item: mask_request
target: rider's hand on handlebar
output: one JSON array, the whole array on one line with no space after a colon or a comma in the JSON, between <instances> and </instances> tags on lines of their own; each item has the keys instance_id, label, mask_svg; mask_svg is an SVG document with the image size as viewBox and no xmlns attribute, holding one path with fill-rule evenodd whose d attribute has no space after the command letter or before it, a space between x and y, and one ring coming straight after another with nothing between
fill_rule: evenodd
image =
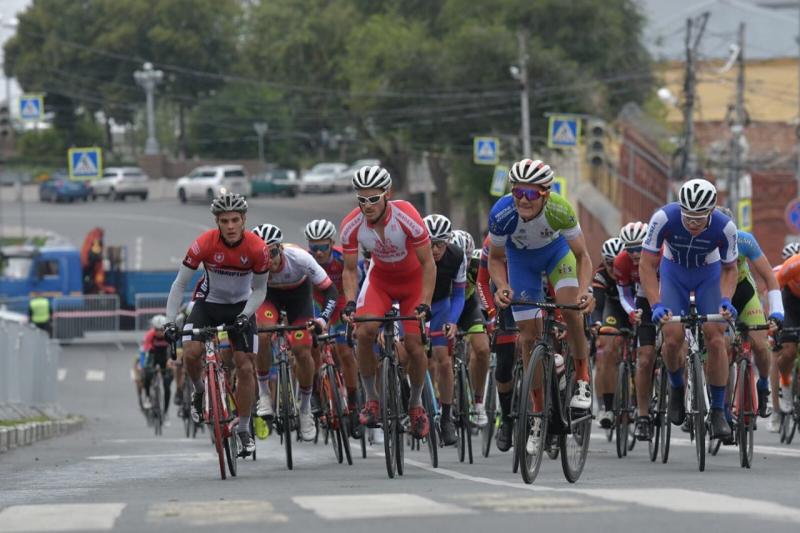
<instances>
[{"instance_id":1,"label":"rider's hand on handlebar","mask_svg":"<svg viewBox=\"0 0 800 533\"><path fill-rule=\"evenodd\" d=\"M588 313L593 309L594 303L594 298L592 293L588 291L584 291L579 294L576 303L580 308L583 312Z\"/></svg>"},{"instance_id":2,"label":"rider's hand on handlebar","mask_svg":"<svg viewBox=\"0 0 800 533\"><path fill-rule=\"evenodd\" d=\"M325 331L327 327L327 323L324 319L320 317L315 318L308 321L308 330L314 330L317 335L321 334Z\"/></svg>"},{"instance_id":3,"label":"rider's hand on handlebar","mask_svg":"<svg viewBox=\"0 0 800 533\"><path fill-rule=\"evenodd\" d=\"M457 331L457 325L452 323L447 323L443 326L443 330L445 335L448 339L454 339Z\"/></svg>"},{"instance_id":4,"label":"rider's hand on handlebar","mask_svg":"<svg viewBox=\"0 0 800 533\"><path fill-rule=\"evenodd\" d=\"M495 294L495 301L498 307L503 308L507 308L510 304L513 298L513 289L506 285L506 286L498 288Z\"/></svg>"},{"instance_id":5,"label":"rider's hand on handlebar","mask_svg":"<svg viewBox=\"0 0 800 533\"><path fill-rule=\"evenodd\" d=\"M174 322L170 322L164 325L164 330L165 338L170 342L176 342L179 337L179 331L176 324Z\"/></svg>"},{"instance_id":6,"label":"rider's hand on handlebar","mask_svg":"<svg viewBox=\"0 0 800 533\"><path fill-rule=\"evenodd\" d=\"M426 321L430 320L431 316L431 309L429 305L425 303L421 303L414 309L419 319Z\"/></svg>"},{"instance_id":7,"label":"rider's hand on handlebar","mask_svg":"<svg viewBox=\"0 0 800 533\"><path fill-rule=\"evenodd\" d=\"M652 320L654 324L662 323L666 323L672 316L671 310L659 302L652 306Z\"/></svg>"},{"instance_id":8,"label":"rider's hand on handlebar","mask_svg":"<svg viewBox=\"0 0 800 533\"><path fill-rule=\"evenodd\" d=\"M642 313L643 313L642 309L637 309L633 311L631 311L628 315L629 320L631 324L632 325L636 325L641 323L642 317Z\"/></svg>"},{"instance_id":9,"label":"rider's hand on handlebar","mask_svg":"<svg viewBox=\"0 0 800 533\"><path fill-rule=\"evenodd\" d=\"M239 314L236 318L233 325L239 331L244 331L250 324L250 320L248 316L244 314Z\"/></svg>"},{"instance_id":10,"label":"rider's hand on handlebar","mask_svg":"<svg viewBox=\"0 0 800 533\"><path fill-rule=\"evenodd\" d=\"M341 315L343 320L347 322L351 322L352 316L356 310L356 302L351 300L346 303L343 309Z\"/></svg>"}]
</instances>

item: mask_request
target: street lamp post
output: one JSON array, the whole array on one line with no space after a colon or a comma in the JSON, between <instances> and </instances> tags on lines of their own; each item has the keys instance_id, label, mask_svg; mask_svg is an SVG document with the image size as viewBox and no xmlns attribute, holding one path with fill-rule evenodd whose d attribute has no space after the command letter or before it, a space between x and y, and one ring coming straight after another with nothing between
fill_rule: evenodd
<instances>
[{"instance_id":1,"label":"street lamp post","mask_svg":"<svg viewBox=\"0 0 800 533\"><path fill-rule=\"evenodd\" d=\"M511 76L516 80L520 82L520 99L521 127L522 147L523 157L527 158L531 157L531 138L530 123L528 70L527 67L528 58L526 33L520 30L517 34L519 53L519 65L512 65L509 69Z\"/></svg>"},{"instance_id":2,"label":"street lamp post","mask_svg":"<svg viewBox=\"0 0 800 533\"><path fill-rule=\"evenodd\" d=\"M148 129L148 136L145 146L145 154L150 155L157 155L159 152L159 147L155 132L155 115L154 94L156 85L163 80L163 71L153 69L152 63L146 62L143 66L143 70L138 70L134 72L134 77L137 83L145 90L146 96L147 123Z\"/></svg>"},{"instance_id":3,"label":"street lamp post","mask_svg":"<svg viewBox=\"0 0 800 533\"><path fill-rule=\"evenodd\" d=\"M264 137L268 130L268 123L264 122L257 122L252 125L258 136L258 148L259 160L264 166L265 162L264 143Z\"/></svg>"}]
</instances>

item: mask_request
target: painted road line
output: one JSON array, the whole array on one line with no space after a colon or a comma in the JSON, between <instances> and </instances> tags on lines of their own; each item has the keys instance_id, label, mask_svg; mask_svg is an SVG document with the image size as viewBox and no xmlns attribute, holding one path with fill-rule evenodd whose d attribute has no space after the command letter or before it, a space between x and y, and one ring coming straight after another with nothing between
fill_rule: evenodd
<instances>
[{"instance_id":1,"label":"painted road line","mask_svg":"<svg viewBox=\"0 0 800 533\"><path fill-rule=\"evenodd\" d=\"M800 449L779 447L775 446L753 445L754 454L774 455L776 456L793 457L800 457ZM670 438L670 445L687 446L695 447L694 442L688 439L682 439ZM735 446L720 446L720 454L729 451L738 454L738 448Z\"/></svg>"},{"instance_id":2,"label":"painted road line","mask_svg":"<svg viewBox=\"0 0 800 533\"><path fill-rule=\"evenodd\" d=\"M96 369L90 369L86 371L85 378L86 381L101 382L105 381L105 371Z\"/></svg>"},{"instance_id":3,"label":"painted road line","mask_svg":"<svg viewBox=\"0 0 800 533\"><path fill-rule=\"evenodd\" d=\"M161 525L218 526L234 525L245 523L288 523L288 515L276 513L272 504L264 501L230 500L226 499L223 506L225 512L221 512L220 501L169 502L151 505L147 514L147 522L157 522Z\"/></svg>"},{"instance_id":4,"label":"painted road line","mask_svg":"<svg viewBox=\"0 0 800 533\"><path fill-rule=\"evenodd\" d=\"M67 374L67 369L63 368L59 368L57 372L57 378L59 382L63 382L66 378Z\"/></svg>"},{"instance_id":5,"label":"painted road line","mask_svg":"<svg viewBox=\"0 0 800 533\"><path fill-rule=\"evenodd\" d=\"M143 460L166 459L184 461L208 461L217 460L216 455L211 452L204 452L202 453L178 453L156 454L119 455L111 455L91 456L87 457L88 460L103 461L136 460Z\"/></svg>"},{"instance_id":6,"label":"painted road line","mask_svg":"<svg viewBox=\"0 0 800 533\"><path fill-rule=\"evenodd\" d=\"M450 504L441 503L413 494L400 493L392 494L339 495L325 496L296 496L291 499L302 508L313 512L323 519L331 520L366 519L388 517L410 517L461 514L471 514L476 511Z\"/></svg>"},{"instance_id":7,"label":"painted road line","mask_svg":"<svg viewBox=\"0 0 800 533\"><path fill-rule=\"evenodd\" d=\"M593 505L588 499L562 496L533 495L529 496L518 493L472 493L449 498L469 507L496 512L513 513L522 513L529 512L566 513L607 512L620 510L624 506L614 505Z\"/></svg>"},{"instance_id":8,"label":"painted road line","mask_svg":"<svg viewBox=\"0 0 800 533\"><path fill-rule=\"evenodd\" d=\"M529 485L520 482L516 483L482 477L477 477L442 468L433 468L427 464L405 458L405 463L430 472L456 479L495 486L500 486L535 492L548 491L583 495L608 501L638 504L643 506L671 510L678 510L685 513L735 514L757 519L800 523L800 510L763 500L736 497L701 491L678 489L599 489L557 488Z\"/></svg>"},{"instance_id":9,"label":"painted road line","mask_svg":"<svg viewBox=\"0 0 800 533\"><path fill-rule=\"evenodd\" d=\"M12 506L0 511L0 530L4 532L19 532L42 531L56 532L67 531L106 531L112 529L115 522L125 507L125 503L98 503L94 504L66 504L24 505Z\"/></svg>"}]
</instances>

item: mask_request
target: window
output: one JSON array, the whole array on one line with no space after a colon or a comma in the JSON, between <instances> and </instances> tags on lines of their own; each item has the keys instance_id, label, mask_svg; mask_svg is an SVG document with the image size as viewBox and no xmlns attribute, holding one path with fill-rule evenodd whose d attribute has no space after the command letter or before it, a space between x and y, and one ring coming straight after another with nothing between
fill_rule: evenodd
<instances>
[{"instance_id":1,"label":"window","mask_svg":"<svg viewBox=\"0 0 800 533\"><path fill-rule=\"evenodd\" d=\"M144 177L142 173L138 171L134 170L130 171L127 171L123 172L123 177L126 178L136 179L140 179Z\"/></svg>"},{"instance_id":2,"label":"window","mask_svg":"<svg viewBox=\"0 0 800 533\"><path fill-rule=\"evenodd\" d=\"M103 178L112 178L116 176L116 172L112 171L104 171L103 176Z\"/></svg>"},{"instance_id":3,"label":"window","mask_svg":"<svg viewBox=\"0 0 800 533\"><path fill-rule=\"evenodd\" d=\"M245 174L243 170L226 170L224 173L224 177L229 178L245 177Z\"/></svg>"},{"instance_id":4,"label":"window","mask_svg":"<svg viewBox=\"0 0 800 533\"><path fill-rule=\"evenodd\" d=\"M58 260L45 260L37 263L38 275L41 279L48 276L59 276L59 264Z\"/></svg>"},{"instance_id":5,"label":"window","mask_svg":"<svg viewBox=\"0 0 800 533\"><path fill-rule=\"evenodd\" d=\"M23 280L28 278L30 272L30 268L32 264L32 259L21 257L7 257L7 263L3 271L4 276L14 279Z\"/></svg>"}]
</instances>

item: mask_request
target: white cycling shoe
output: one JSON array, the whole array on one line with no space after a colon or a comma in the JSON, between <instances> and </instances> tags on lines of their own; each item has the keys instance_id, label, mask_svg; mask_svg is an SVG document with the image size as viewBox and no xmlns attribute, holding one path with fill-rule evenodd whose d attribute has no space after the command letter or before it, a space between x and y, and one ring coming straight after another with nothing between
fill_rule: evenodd
<instances>
[{"instance_id":1,"label":"white cycling shoe","mask_svg":"<svg viewBox=\"0 0 800 533\"><path fill-rule=\"evenodd\" d=\"M570 402L570 407L574 409L589 409L591 406L591 388L588 382L583 380L577 380L573 397Z\"/></svg>"},{"instance_id":2,"label":"white cycling shoe","mask_svg":"<svg viewBox=\"0 0 800 533\"><path fill-rule=\"evenodd\" d=\"M538 450L540 439L541 441L541 426L542 422L541 418L534 418L531 426L530 433L527 440L526 445L526 453L529 455L535 455Z\"/></svg>"},{"instance_id":3,"label":"white cycling shoe","mask_svg":"<svg viewBox=\"0 0 800 533\"><path fill-rule=\"evenodd\" d=\"M485 427L488 423L488 418L486 412L485 407L483 403L475 403L476 421L476 425L479 427Z\"/></svg>"},{"instance_id":4,"label":"white cycling shoe","mask_svg":"<svg viewBox=\"0 0 800 533\"><path fill-rule=\"evenodd\" d=\"M792 413L793 409L792 400L792 395L791 388L787 386L781 386L779 393L779 405L782 412L786 414Z\"/></svg>"},{"instance_id":5,"label":"white cycling shoe","mask_svg":"<svg viewBox=\"0 0 800 533\"><path fill-rule=\"evenodd\" d=\"M262 417L273 417L274 413L272 404L272 400L269 394L261 394L257 402L257 408L256 412L257 416Z\"/></svg>"},{"instance_id":6,"label":"white cycling shoe","mask_svg":"<svg viewBox=\"0 0 800 533\"><path fill-rule=\"evenodd\" d=\"M316 435L316 429L313 416L310 410L307 412L299 412L300 430L300 434L303 441L313 441Z\"/></svg>"}]
</instances>

